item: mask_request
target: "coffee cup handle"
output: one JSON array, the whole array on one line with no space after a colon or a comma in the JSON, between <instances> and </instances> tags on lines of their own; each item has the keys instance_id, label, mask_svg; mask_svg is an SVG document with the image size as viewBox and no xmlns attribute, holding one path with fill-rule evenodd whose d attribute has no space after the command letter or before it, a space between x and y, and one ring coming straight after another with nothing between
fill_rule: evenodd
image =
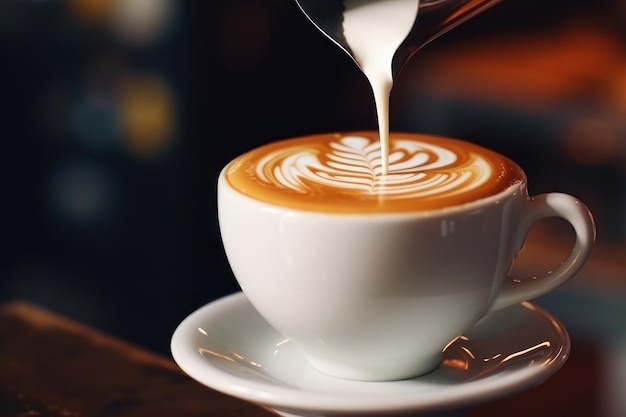
<instances>
[{"instance_id":1,"label":"coffee cup handle","mask_svg":"<svg viewBox=\"0 0 626 417\"><path fill-rule=\"evenodd\" d=\"M517 247L521 249L531 228L540 220L550 217L561 217L571 224L574 230L576 239L572 250L566 259L557 267L541 276L524 279L516 279L509 276L507 281L502 288L489 309L489 312L501 309L546 294L571 279L583 266L589 257L596 237L596 231L593 217L586 206L578 200L569 195L561 193L548 193L529 198L526 203L524 220L519 228L518 235Z\"/></svg>"}]
</instances>

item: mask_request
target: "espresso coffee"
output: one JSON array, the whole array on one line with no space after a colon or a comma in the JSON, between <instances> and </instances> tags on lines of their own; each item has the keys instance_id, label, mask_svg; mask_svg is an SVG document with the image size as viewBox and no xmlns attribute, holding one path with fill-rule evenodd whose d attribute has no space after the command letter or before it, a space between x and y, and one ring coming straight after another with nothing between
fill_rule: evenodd
<instances>
[{"instance_id":1,"label":"espresso coffee","mask_svg":"<svg viewBox=\"0 0 626 417\"><path fill-rule=\"evenodd\" d=\"M313 135L269 143L239 156L226 167L225 178L232 188L251 198L271 204L300 210L350 214L411 212L446 208L466 204L501 192L525 180L525 175L519 166L504 156L474 144L454 139L413 133L394 133L390 134L389 173L382 176L382 160L378 133L371 131Z\"/></svg>"}]
</instances>

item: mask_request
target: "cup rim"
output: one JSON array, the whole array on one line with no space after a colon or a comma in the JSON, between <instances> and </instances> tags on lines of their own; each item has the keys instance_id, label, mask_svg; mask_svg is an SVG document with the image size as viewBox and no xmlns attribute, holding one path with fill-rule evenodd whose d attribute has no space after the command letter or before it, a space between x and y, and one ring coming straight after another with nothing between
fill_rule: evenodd
<instances>
[{"instance_id":1,"label":"cup rim","mask_svg":"<svg viewBox=\"0 0 626 417\"><path fill-rule=\"evenodd\" d=\"M497 204L502 204L512 198L519 195L523 198L529 198L527 188L527 178L524 171L520 169L524 176L518 181L512 184L505 189L497 193L464 203L432 209L417 209L413 211L402 211L394 212L390 211L370 212L345 212L310 210L272 203L245 194L231 186L227 181L225 173L228 168L229 163L220 171L217 182L217 198L218 210L223 198L222 194L226 192L238 198L258 205L260 209L283 214L289 213L330 218L334 217L339 218L369 219L376 218L431 218L431 217L452 215L474 210L487 206Z\"/></svg>"}]
</instances>

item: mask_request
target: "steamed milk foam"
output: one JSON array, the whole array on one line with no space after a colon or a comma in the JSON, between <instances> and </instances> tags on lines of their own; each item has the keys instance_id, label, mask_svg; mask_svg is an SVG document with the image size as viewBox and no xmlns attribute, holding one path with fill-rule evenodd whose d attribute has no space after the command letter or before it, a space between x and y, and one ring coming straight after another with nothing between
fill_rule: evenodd
<instances>
[{"instance_id":1,"label":"steamed milk foam","mask_svg":"<svg viewBox=\"0 0 626 417\"><path fill-rule=\"evenodd\" d=\"M344 14L343 33L347 43L350 47L354 58L369 81L373 91L376 107L382 156L382 163L381 174L385 176L388 172L389 134L389 101L391 90L393 85L392 64L394 53L407 36L415 22L419 6L419 0L389 0L385 1L357 0L344 0L345 9Z\"/></svg>"},{"instance_id":2,"label":"steamed milk foam","mask_svg":"<svg viewBox=\"0 0 626 417\"><path fill-rule=\"evenodd\" d=\"M390 134L389 174L381 177L382 161L378 137L375 132L355 132L342 134L320 134L268 143L242 155L229 164L226 169L226 179L233 188L245 195L271 204L303 210L342 213L389 213L439 209L470 202L496 194L523 180L525 175L515 163L496 153L477 145L457 140L425 135L397 133Z\"/></svg>"}]
</instances>

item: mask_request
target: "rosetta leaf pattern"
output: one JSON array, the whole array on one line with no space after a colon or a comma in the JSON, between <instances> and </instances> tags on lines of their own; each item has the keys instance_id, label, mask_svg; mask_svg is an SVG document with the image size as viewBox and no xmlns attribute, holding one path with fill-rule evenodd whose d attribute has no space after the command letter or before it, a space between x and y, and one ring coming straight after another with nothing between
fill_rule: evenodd
<instances>
[{"instance_id":1,"label":"rosetta leaf pattern","mask_svg":"<svg viewBox=\"0 0 626 417\"><path fill-rule=\"evenodd\" d=\"M272 169L276 183L300 193L308 193L315 184L352 194L356 193L384 195L390 198L425 197L443 193L459 192L480 184L489 173L489 169L484 161L478 160L473 162L471 166L457 166L458 156L450 150L435 145L412 140L396 141L389 157L389 174L381 176L382 168L380 147L377 142L364 137L348 136L330 144L330 151L320 155L312 151L302 150L283 159Z\"/></svg>"}]
</instances>

